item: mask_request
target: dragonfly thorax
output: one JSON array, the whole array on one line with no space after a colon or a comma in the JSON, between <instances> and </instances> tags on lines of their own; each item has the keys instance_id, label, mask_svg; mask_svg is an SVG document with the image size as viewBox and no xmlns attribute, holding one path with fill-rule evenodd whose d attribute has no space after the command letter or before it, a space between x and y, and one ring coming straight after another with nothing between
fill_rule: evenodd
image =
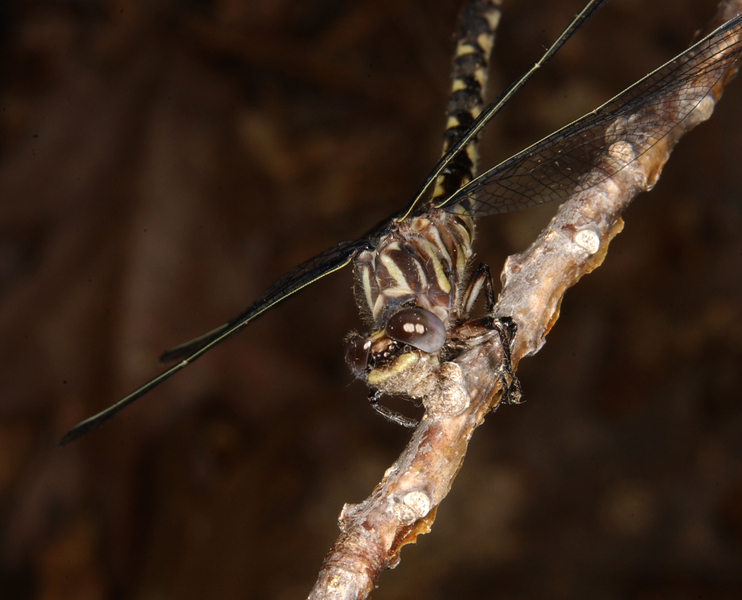
<instances>
[{"instance_id":1,"label":"dragonfly thorax","mask_svg":"<svg viewBox=\"0 0 742 600\"><path fill-rule=\"evenodd\" d=\"M440 355L450 331L459 321L462 313L461 300L473 252L474 222L468 215L435 210L391 225L373 249L366 250L359 254L354 263L356 299L366 318L375 329L367 335L352 334L346 341L346 360L356 376L365 380L371 386L392 394L402 393L412 397L422 397L428 394L435 384Z\"/></svg>"},{"instance_id":2,"label":"dragonfly thorax","mask_svg":"<svg viewBox=\"0 0 742 600\"><path fill-rule=\"evenodd\" d=\"M357 301L365 318L378 329L384 328L391 316L404 306L416 306L432 312L442 321L447 329L458 319L461 291L473 252L474 222L468 215L435 210L422 215L393 223L374 248L361 252L354 261L355 291Z\"/></svg>"}]
</instances>

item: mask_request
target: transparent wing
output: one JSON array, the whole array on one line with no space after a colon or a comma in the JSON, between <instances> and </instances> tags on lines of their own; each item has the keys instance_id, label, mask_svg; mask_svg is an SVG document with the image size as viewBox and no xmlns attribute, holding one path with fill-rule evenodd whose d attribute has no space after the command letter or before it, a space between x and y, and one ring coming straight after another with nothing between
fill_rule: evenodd
<instances>
[{"instance_id":1,"label":"transparent wing","mask_svg":"<svg viewBox=\"0 0 742 600\"><path fill-rule=\"evenodd\" d=\"M742 15L726 23L683 53L647 76L597 109L487 171L436 206L440 208L453 206L466 201L471 204L467 208L474 217L513 211L548 202L565 199L573 192L586 189L612 176L650 149L688 116L739 57L742 50ZM628 143L633 151L609 153L609 149L618 142ZM605 177L583 181L582 176L599 167Z\"/></svg>"},{"instance_id":2,"label":"transparent wing","mask_svg":"<svg viewBox=\"0 0 742 600\"><path fill-rule=\"evenodd\" d=\"M422 210L421 205L428 189L435 182L439 175L444 174L451 164L456 162L456 158L489 122L512 98L542 66L548 62L582 25L605 4L608 0L591 0L573 20L530 70L510 86L488 105L484 109L467 130L463 132L457 140L445 153L407 205L395 219L403 220L417 210ZM441 206L433 202L433 206Z\"/></svg>"},{"instance_id":3,"label":"transparent wing","mask_svg":"<svg viewBox=\"0 0 742 600\"><path fill-rule=\"evenodd\" d=\"M159 357L160 362L170 362L187 358L195 352L207 346L213 347L215 340L221 341L245 326L267 310L301 289L327 275L345 266L351 262L357 250L364 245L363 241L342 242L297 266L279 279L249 307L230 321L199 337L168 350Z\"/></svg>"},{"instance_id":4,"label":"transparent wing","mask_svg":"<svg viewBox=\"0 0 742 600\"><path fill-rule=\"evenodd\" d=\"M296 267L278 280L248 308L232 320L200 337L165 352L160 359L165 361L176 360L180 361L124 398L103 411L82 422L69 431L60 441L60 445L66 444L98 428L124 408L150 391L197 359L206 352L225 339L238 331L269 309L301 289L329 274L349 264L360 249L366 246L365 239L346 242L342 242Z\"/></svg>"}]
</instances>

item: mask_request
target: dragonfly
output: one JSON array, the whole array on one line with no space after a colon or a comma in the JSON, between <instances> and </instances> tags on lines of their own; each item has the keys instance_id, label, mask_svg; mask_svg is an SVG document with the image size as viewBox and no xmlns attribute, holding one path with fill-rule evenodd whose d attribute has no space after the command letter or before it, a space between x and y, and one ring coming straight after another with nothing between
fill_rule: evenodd
<instances>
[{"instance_id":1,"label":"dragonfly","mask_svg":"<svg viewBox=\"0 0 742 600\"><path fill-rule=\"evenodd\" d=\"M493 313L494 293L488 266L472 264L475 219L566 199L573 193L586 190L611 177L643 155L684 121L732 66L742 53L742 15L731 19L674 58L594 110L475 177L466 177L473 167L469 154L480 132L527 81L608 0L591 0L530 70L478 113L476 107L449 116L450 143L440 160L405 207L379 223L358 239L343 241L290 270L236 317L206 334L166 351L159 360L176 363L124 398L74 427L59 441L62 446L94 430L279 303L327 275L352 264L356 301L371 331L346 338L346 361L354 375L368 384L371 404L383 417L412 428L418 423L386 408L378 401L385 393L424 401L440 383L442 370L468 343L455 333L469 321L476 299L485 291L485 314ZM476 27L457 49L457 59L468 54L481 58L459 84L471 92L483 79L489 48ZM504 372L509 371L508 350L518 326L511 319L488 317L477 322L502 337ZM462 185L444 189L457 173ZM510 394L516 400L519 388L513 376ZM672 105L671 119L658 109ZM611 152L617 143L631 151Z\"/></svg>"}]
</instances>

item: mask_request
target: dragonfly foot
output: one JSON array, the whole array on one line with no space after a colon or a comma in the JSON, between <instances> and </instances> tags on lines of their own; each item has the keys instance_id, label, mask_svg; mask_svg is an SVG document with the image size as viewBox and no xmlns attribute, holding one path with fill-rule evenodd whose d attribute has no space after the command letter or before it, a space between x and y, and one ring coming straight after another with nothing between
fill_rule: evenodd
<instances>
[{"instance_id":1,"label":"dragonfly foot","mask_svg":"<svg viewBox=\"0 0 742 600\"><path fill-rule=\"evenodd\" d=\"M511 317L493 318L492 322L492 326L499 334L503 356L499 371L504 386L503 399L507 404L520 404L522 401L522 388L519 380L515 375L513 371L511 359L512 346L517 332L517 325Z\"/></svg>"},{"instance_id":2,"label":"dragonfly foot","mask_svg":"<svg viewBox=\"0 0 742 600\"><path fill-rule=\"evenodd\" d=\"M368 398L372 408L379 414L389 421L410 429L416 428L419 424L418 420L407 417L380 404L379 400L383 394L378 390L371 390Z\"/></svg>"}]
</instances>

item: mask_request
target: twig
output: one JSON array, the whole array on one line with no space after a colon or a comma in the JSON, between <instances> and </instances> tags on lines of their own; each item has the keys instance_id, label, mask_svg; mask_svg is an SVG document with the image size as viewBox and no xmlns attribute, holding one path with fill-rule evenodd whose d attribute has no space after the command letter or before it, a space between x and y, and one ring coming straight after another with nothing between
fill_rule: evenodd
<instances>
[{"instance_id":1,"label":"twig","mask_svg":"<svg viewBox=\"0 0 742 600\"><path fill-rule=\"evenodd\" d=\"M327 557L309 599L360 599L369 596L382 570L398 565L400 548L430 530L439 504L447 494L462 463L473 431L503 398L503 380L501 368L502 350L498 336L494 336L460 356L444 374L447 383L439 395L426 401L426 416L400 457L388 470L369 498L357 505L345 505L338 522L342 532ZM519 326L512 353L513 367L523 357L537 352L557 319L562 298L567 289L602 263L610 242L623 228L622 212L638 193L652 188L677 141L692 128L709 117L725 86L738 67L734 65L691 114L645 154L610 178L585 191L572 195L560 208L557 214L527 251L507 258L502 275L503 287L495 309L495 315L512 317ZM707 30L711 30L742 11L742 0L724 0ZM676 102L668 102L656 109L669 112L677 109Z\"/></svg>"}]
</instances>

